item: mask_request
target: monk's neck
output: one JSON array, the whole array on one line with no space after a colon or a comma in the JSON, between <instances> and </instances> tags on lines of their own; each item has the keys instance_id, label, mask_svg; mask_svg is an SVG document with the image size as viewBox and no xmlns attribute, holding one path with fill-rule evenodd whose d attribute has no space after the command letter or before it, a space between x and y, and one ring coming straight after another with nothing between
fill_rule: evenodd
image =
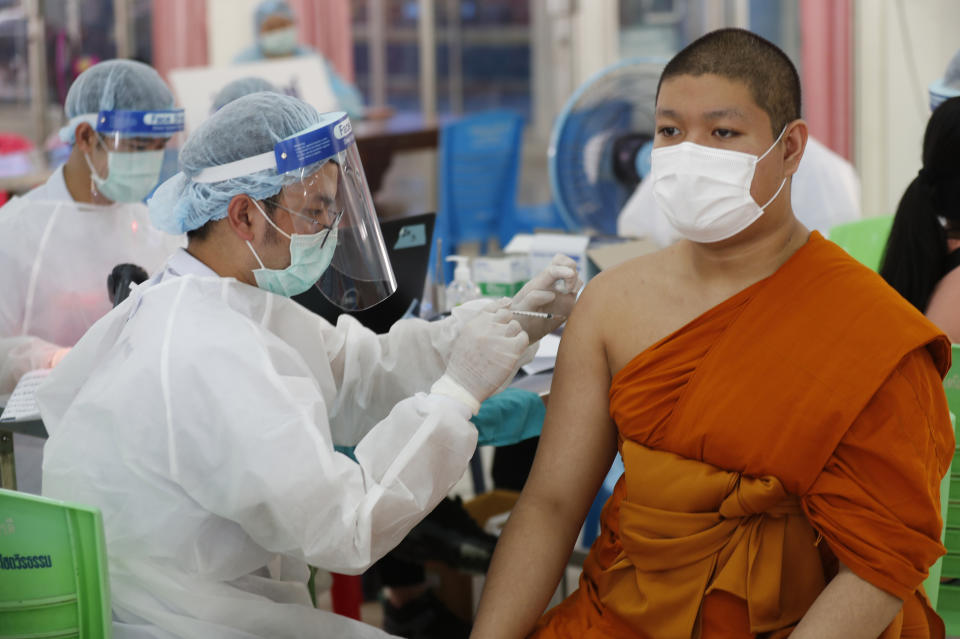
<instances>
[{"instance_id":1,"label":"monk's neck","mask_svg":"<svg viewBox=\"0 0 960 639\"><path fill-rule=\"evenodd\" d=\"M735 285L747 286L772 274L809 240L809 231L791 215L782 223L769 228L749 229L745 236L726 242L711 244L688 243L689 263L695 277L705 282L725 282Z\"/></svg>"}]
</instances>

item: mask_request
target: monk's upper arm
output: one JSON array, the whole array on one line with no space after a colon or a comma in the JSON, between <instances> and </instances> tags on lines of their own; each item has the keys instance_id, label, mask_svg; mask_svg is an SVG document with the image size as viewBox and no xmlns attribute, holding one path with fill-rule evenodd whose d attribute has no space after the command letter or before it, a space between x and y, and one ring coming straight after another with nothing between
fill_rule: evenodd
<instances>
[{"instance_id":1,"label":"monk's upper arm","mask_svg":"<svg viewBox=\"0 0 960 639\"><path fill-rule=\"evenodd\" d=\"M524 489L525 497L546 500L571 517L583 517L609 469L616 451L616 429L609 415L608 400L610 376L603 340L603 319L605 307L608 311L613 306L603 293L602 281L594 280L583 292L565 328L559 351L543 430L530 476Z\"/></svg>"},{"instance_id":2,"label":"monk's upper arm","mask_svg":"<svg viewBox=\"0 0 960 639\"><path fill-rule=\"evenodd\" d=\"M960 305L960 269L954 269L941 280L930 299L925 313L928 318L947 334L951 341L955 343L960 342L960 315L955 311Z\"/></svg>"},{"instance_id":3,"label":"monk's upper arm","mask_svg":"<svg viewBox=\"0 0 960 639\"><path fill-rule=\"evenodd\" d=\"M953 455L954 437L939 376L926 349L920 348L906 357L881 387L845 435L809 491L803 498L803 504L812 525L820 531L835 555L859 577L901 599L906 599L924 579L929 568L942 552L939 486Z\"/></svg>"}]
</instances>

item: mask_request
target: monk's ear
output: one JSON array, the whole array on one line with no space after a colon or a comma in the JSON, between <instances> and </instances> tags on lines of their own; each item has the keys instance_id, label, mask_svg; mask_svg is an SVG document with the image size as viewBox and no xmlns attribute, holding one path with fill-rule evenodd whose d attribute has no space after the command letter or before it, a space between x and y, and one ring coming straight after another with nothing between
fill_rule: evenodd
<instances>
[{"instance_id":1,"label":"monk's ear","mask_svg":"<svg viewBox=\"0 0 960 639\"><path fill-rule=\"evenodd\" d=\"M788 124L786 130L783 135L783 144L784 164L785 176L791 176L796 173L806 145L808 136L808 129L805 120L798 119Z\"/></svg>"}]
</instances>

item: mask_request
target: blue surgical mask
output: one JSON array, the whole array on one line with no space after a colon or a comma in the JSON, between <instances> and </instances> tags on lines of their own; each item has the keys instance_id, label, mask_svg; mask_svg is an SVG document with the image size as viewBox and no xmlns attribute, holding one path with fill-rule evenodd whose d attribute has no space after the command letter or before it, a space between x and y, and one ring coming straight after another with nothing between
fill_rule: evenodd
<instances>
[{"instance_id":1,"label":"blue surgical mask","mask_svg":"<svg viewBox=\"0 0 960 639\"><path fill-rule=\"evenodd\" d=\"M296 50L298 42L296 30L293 26L285 28L272 30L260 35L259 40L260 47L264 53L274 56L292 55Z\"/></svg>"},{"instance_id":2,"label":"blue surgical mask","mask_svg":"<svg viewBox=\"0 0 960 639\"><path fill-rule=\"evenodd\" d=\"M329 266L337 246L337 228L325 229L317 233L308 235L298 234L289 235L277 226L266 214L257 201L253 200L257 208L272 227L290 240L291 264L283 269L267 269L248 240L247 244L261 268L253 270L254 278L259 288L287 297L298 295L306 291L317 282Z\"/></svg>"},{"instance_id":3,"label":"blue surgical mask","mask_svg":"<svg viewBox=\"0 0 960 639\"><path fill-rule=\"evenodd\" d=\"M164 156L163 150L129 152L107 151L108 161L108 174L106 178L101 177L88 156L84 155L91 173L91 179L97 190L104 196L114 202L134 203L143 201L147 197L157 184L161 173Z\"/></svg>"}]
</instances>

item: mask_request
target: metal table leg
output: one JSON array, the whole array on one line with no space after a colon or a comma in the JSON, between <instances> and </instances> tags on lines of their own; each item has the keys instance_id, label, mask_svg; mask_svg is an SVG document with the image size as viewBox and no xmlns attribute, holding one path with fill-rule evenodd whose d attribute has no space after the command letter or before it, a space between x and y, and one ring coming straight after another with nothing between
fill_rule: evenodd
<instances>
[{"instance_id":1,"label":"metal table leg","mask_svg":"<svg viewBox=\"0 0 960 639\"><path fill-rule=\"evenodd\" d=\"M16 490L16 470L14 455L13 440L13 436L12 432L0 430L0 488L12 490Z\"/></svg>"}]
</instances>

